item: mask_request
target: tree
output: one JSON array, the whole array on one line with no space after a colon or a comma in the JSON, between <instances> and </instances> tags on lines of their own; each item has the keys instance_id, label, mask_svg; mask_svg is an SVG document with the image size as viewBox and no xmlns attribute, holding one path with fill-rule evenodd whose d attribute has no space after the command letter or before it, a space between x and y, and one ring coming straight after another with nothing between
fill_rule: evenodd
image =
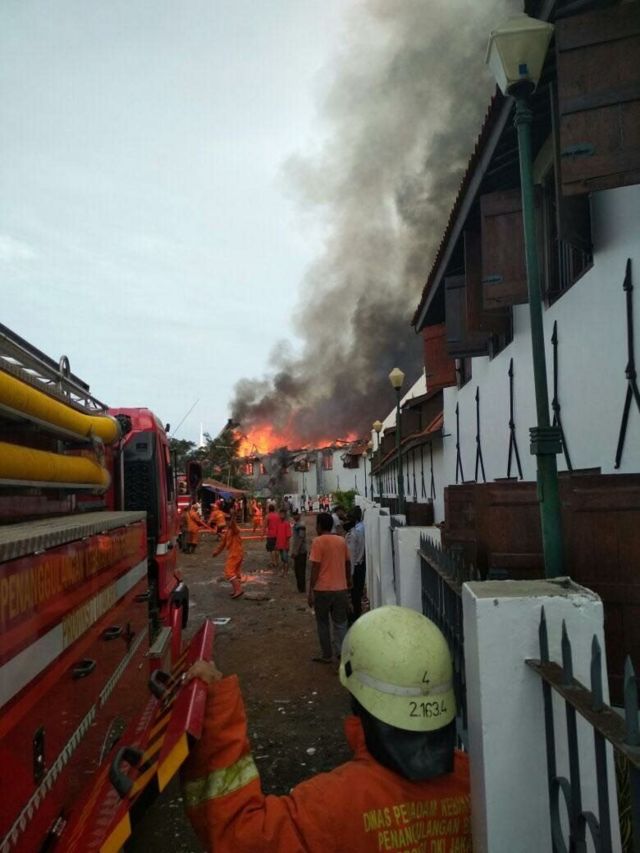
<instances>
[{"instance_id":1,"label":"tree","mask_svg":"<svg viewBox=\"0 0 640 853\"><path fill-rule=\"evenodd\" d=\"M333 492L333 501L335 505L341 508L346 512L350 511L355 505L356 490L352 489L353 490L339 491Z\"/></svg>"},{"instance_id":2,"label":"tree","mask_svg":"<svg viewBox=\"0 0 640 853\"><path fill-rule=\"evenodd\" d=\"M239 457L239 450L241 439L230 426L226 426L219 435L213 438L205 432L205 445L194 452L194 458L202 464L204 478L213 478L236 488L246 489L248 484L241 471L241 461Z\"/></svg>"}]
</instances>

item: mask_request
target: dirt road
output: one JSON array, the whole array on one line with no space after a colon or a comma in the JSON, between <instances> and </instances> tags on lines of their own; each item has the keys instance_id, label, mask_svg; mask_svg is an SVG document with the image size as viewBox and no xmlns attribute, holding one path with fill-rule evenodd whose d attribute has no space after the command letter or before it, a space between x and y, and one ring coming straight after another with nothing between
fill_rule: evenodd
<instances>
[{"instance_id":1,"label":"dirt road","mask_svg":"<svg viewBox=\"0 0 640 853\"><path fill-rule=\"evenodd\" d=\"M306 603L306 596L297 592L292 568L284 579L270 571L263 540L246 539L243 572L247 574L247 597L230 601L228 584L217 582L223 571L224 555L212 560L212 537L206 534L194 555L181 555L181 565L191 596L189 635L194 634L205 618L230 617L229 624L216 629L214 652L217 665L225 673L238 673L247 709L251 744L265 793L282 794L310 775L332 768L351 757L343 733L342 721L349 712L348 694L339 684L336 668L310 662L319 651L314 618ZM195 853L202 849L184 816L178 783L174 782L157 802L139 826L128 849L137 853ZM306 520L310 537L314 531L315 516Z\"/></svg>"}]
</instances>

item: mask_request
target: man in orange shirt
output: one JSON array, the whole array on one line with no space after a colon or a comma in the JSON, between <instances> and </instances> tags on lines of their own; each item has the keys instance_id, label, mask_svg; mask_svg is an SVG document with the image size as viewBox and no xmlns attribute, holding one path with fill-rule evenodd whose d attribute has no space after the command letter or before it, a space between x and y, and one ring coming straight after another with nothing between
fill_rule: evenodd
<instances>
[{"instance_id":1,"label":"man in orange shirt","mask_svg":"<svg viewBox=\"0 0 640 853\"><path fill-rule=\"evenodd\" d=\"M329 664L332 662L331 621L333 628L333 642L336 658L340 657L341 646L348 627L348 589L351 585L351 569L348 549L344 537L331 533L333 525L331 513L320 513L317 517L317 537L313 540L310 555L311 574L309 586L308 600L309 606L315 609L318 636L321 648L321 656L312 658L314 662Z\"/></svg>"},{"instance_id":2,"label":"man in orange shirt","mask_svg":"<svg viewBox=\"0 0 640 853\"><path fill-rule=\"evenodd\" d=\"M322 773L299 784L286 796L264 796L258 772L251 754L245 713L237 676L224 677L213 662L198 661L188 670L187 679L198 677L208 685L202 739L194 745L183 771L183 791L187 812L205 848L216 853L368 853L412 851L472 852L468 756L455 751L455 702L451 656L445 639L437 627L421 614L405 608L388 605L365 614L350 628L343 645L339 679L351 695L353 715L345 720L345 731L355 757L328 773Z\"/></svg>"},{"instance_id":3,"label":"man in orange shirt","mask_svg":"<svg viewBox=\"0 0 640 853\"><path fill-rule=\"evenodd\" d=\"M263 532L266 536L266 549L270 554L270 564L273 569L277 568L278 564L278 554L276 548L276 541L277 531L280 520L279 514L276 512L274 504L269 504L268 508L268 512L265 518Z\"/></svg>"},{"instance_id":4,"label":"man in orange shirt","mask_svg":"<svg viewBox=\"0 0 640 853\"><path fill-rule=\"evenodd\" d=\"M286 576L288 572L289 544L292 534L292 529L288 518L286 509L282 508L279 513L279 522L276 531L276 540L275 547L279 557L281 568L281 572L282 576Z\"/></svg>"}]
</instances>

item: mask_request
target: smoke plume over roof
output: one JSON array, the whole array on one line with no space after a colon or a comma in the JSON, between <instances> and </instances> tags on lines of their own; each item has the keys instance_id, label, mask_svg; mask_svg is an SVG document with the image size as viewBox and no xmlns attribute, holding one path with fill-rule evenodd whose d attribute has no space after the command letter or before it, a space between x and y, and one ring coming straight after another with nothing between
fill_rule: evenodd
<instances>
[{"instance_id":1,"label":"smoke plume over roof","mask_svg":"<svg viewBox=\"0 0 640 853\"><path fill-rule=\"evenodd\" d=\"M304 347L299 358L284 343L271 357L271 373L260 379L242 379L236 386L231 413L246 432L267 423L299 443L365 431L376 417L382 418L394 403L386 374L397 364L413 381L421 369L421 343L409 324L444 228L463 169L468 160L493 86L482 62L489 31L507 15L521 9L515 0L365 0L350 13L348 34L322 111L330 141L316 158L294 157L286 166L306 210L321 217L326 228L325 250L305 275L293 321Z\"/></svg>"}]
</instances>

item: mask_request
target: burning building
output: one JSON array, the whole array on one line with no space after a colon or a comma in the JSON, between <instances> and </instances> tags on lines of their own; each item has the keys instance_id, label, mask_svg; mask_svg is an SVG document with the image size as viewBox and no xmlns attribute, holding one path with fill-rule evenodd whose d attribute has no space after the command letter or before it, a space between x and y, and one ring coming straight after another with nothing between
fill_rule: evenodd
<instances>
[{"instance_id":1,"label":"burning building","mask_svg":"<svg viewBox=\"0 0 640 853\"><path fill-rule=\"evenodd\" d=\"M370 474L367 439L356 439L324 443L320 446L291 449L284 447L260 452L256 449L241 457L242 472L250 484L250 488L260 497L276 497L288 494L299 496L314 497L342 491L353 490L361 494L367 494L370 486Z\"/></svg>"}]
</instances>

